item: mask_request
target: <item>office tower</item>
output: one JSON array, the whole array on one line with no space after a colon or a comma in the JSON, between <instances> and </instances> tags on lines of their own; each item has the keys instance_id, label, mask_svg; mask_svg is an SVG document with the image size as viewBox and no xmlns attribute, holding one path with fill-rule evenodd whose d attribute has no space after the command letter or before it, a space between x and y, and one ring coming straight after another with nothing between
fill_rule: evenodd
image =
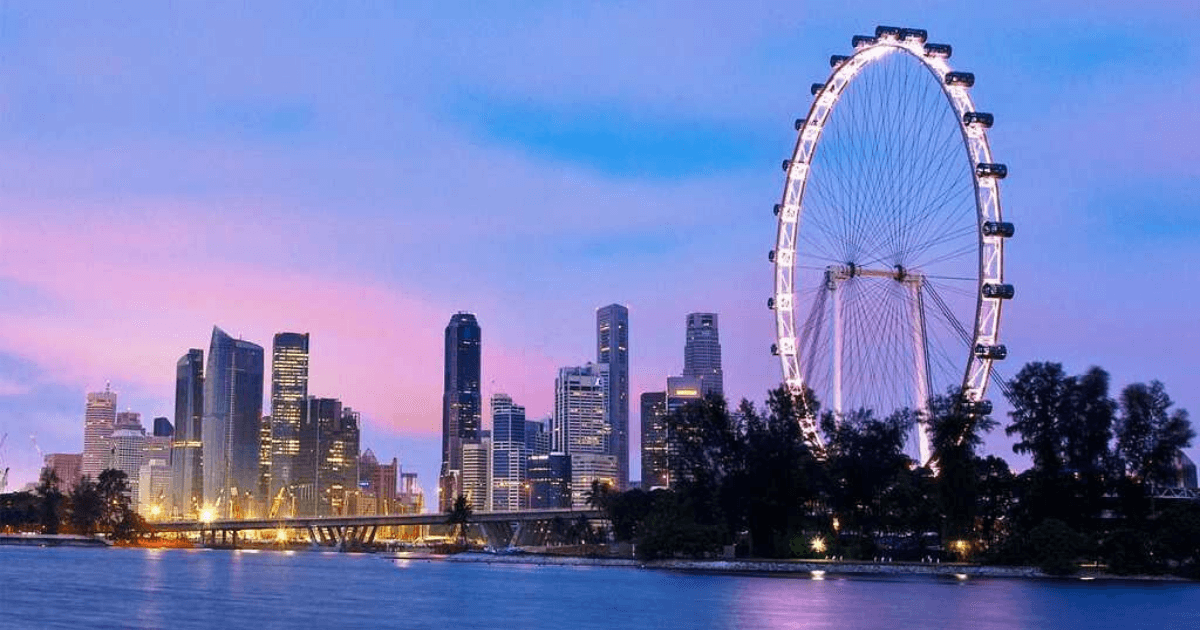
<instances>
[{"instance_id":1,"label":"office tower","mask_svg":"<svg viewBox=\"0 0 1200 630\"><path fill-rule=\"evenodd\" d=\"M103 468L118 470L126 474L129 489L128 495L136 506L141 467L143 463L147 438L138 414L130 412L123 412L118 414L113 430L106 440L108 447L108 454Z\"/></svg>"},{"instance_id":2,"label":"office tower","mask_svg":"<svg viewBox=\"0 0 1200 630\"><path fill-rule=\"evenodd\" d=\"M617 489L622 490L628 488L629 474L629 339L628 309L621 305L613 304L598 309L596 315L597 364L609 366L605 392L606 410L612 432L610 436L608 454L616 456L618 463Z\"/></svg>"},{"instance_id":3,"label":"office tower","mask_svg":"<svg viewBox=\"0 0 1200 630\"><path fill-rule=\"evenodd\" d=\"M452 316L445 330L445 345L442 438L442 456L439 509L444 511L452 505L456 496L461 493L462 449L463 442L478 439L481 428L481 331L474 314L460 312Z\"/></svg>"},{"instance_id":4,"label":"office tower","mask_svg":"<svg viewBox=\"0 0 1200 630\"><path fill-rule=\"evenodd\" d=\"M687 316L687 326L683 375L701 379L703 396L714 394L723 396L723 376L721 364L721 351L718 330L718 315L714 313L692 313Z\"/></svg>"},{"instance_id":5,"label":"office tower","mask_svg":"<svg viewBox=\"0 0 1200 630\"><path fill-rule=\"evenodd\" d=\"M555 387L555 409L551 440L553 452L563 452L571 457L572 493L575 505L582 505L585 493L590 490L591 480L598 480L615 487L618 474L618 462L616 456L610 455L608 446L612 432L605 409L605 369L591 364L584 367L560 368Z\"/></svg>"},{"instance_id":6,"label":"office tower","mask_svg":"<svg viewBox=\"0 0 1200 630\"><path fill-rule=\"evenodd\" d=\"M213 506L221 516L245 517L250 514L257 501L261 502L264 497L256 497L260 479L260 432L263 397L264 356L262 347L243 340L236 340L214 325L205 374L202 431L204 498L205 506Z\"/></svg>"},{"instance_id":7,"label":"office tower","mask_svg":"<svg viewBox=\"0 0 1200 630\"><path fill-rule=\"evenodd\" d=\"M346 490L356 490L358 478L358 458L360 442L359 414L348 407L343 407L339 399L309 397L304 407L299 438L299 461L293 472L298 511L302 515L343 515Z\"/></svg>"},{"instance_id":8,"label":"office tower","mask_svg":"<svg viewBox=\"0 0 1200 630\"><path fill-rule=\"evenodd\" d=\"M271 468L272 448L272 418L268 415L262 415L259 426L258 445L258 487L255 495L262 500L269 502L271 496L272 472Z\"/></svg>"},{"instance_id":9,"label":"office tower","mask_svg":"<svg viewBox=\"0 0 1200 630\"><path fill-rule=\"evenodd\" d=\"M499 511L511 511L525 508L528 504L527 493L523 491L527 470L526 430L525 407L514 404L511 397L503 393L496 393L491 399L493 461L492 468L493 487L492 491L493 501L488 509Z\"/></svg>"},{"instance_id":10,"label":"office tower","mask_svg":"<svg viewBox=\"0 0 1200 630\"><path fill-rule=\"evenodd\" d=\"M153 419L152 435L156 437L164 437L171 438L174 433L174 426L168 418L164 417L157 417Z\"/></svg>"},{"instance_id":11,"label":"office tower","mask_svg":"<svg viewBox=\"0 0 1200 630\"><path fill-rule=\"evenodd\" d=\"M665 488L669 486L669 479L667 453L666 392L648 392L641 395L640 402L641 414L640 418L641 430L641 460L642 464L641 479L643 489L650 490L657 488Z\"/></svg>"},{"instance_id":12,"label":"office tower","mask_svg":"<svg viewBox=\"0 0 1200 630\"><path fill-rule=\"evenodd\" d=\"M667 378L666 405L666 412L669 416L688 403L700 401L705 395L703 388L703 382L699 377L679 376Z\"/></svg>"},{"instance_id":13,"label":"office tower","mask_svg":"<svg viewBox=\"0 0 1200 630\"><path fill-rule=\"evenodd\" d=\"M202 468L202 427L204 391L203 382L204 355L202 349L192 349L178 360L176 369L175 420L171 459L172 477L173 514L185 517L198 514L203 500L204 492Z\"/></svg>"},{"instance_id":14,"label":"office tower","mask_svg":"<svg viewBox=\"0 0 1200 630\"><path fill-rule=\"evenodd\" d=\"M308 394L309 350L309 333L282 332L275 335L273 341L271 384L271 419L269 432L270 450L270 486L268 492L273 498L283 489L288 488L295 483L294 472L300 452L299 438L303 413Z\"/></svg>"},{"instance_id":15,"label":"office tower","mask_svg":"<svg viewBox=\"0 0 1200 630\"><path fill-rule=\"evenodd\" d=\"M397 497L397 513L409 514L422 512L424 508L424 498L423 491L418 482L418 474L414 472L400 472L400 488Z\"/></svg>"},{"instance_id":16,"label":"office tower","mask_svg":"<svg viewBox=\"0 0 1200 630\"><path fill-rule=\"evenodd\" d=\"M492 443L489 432L483 431L480 436L463 442L462 447L462 467L461 478L462 492L475 511L485 512L491 510L493 500L492 493Z\"/></svg>"},{"instance_id":17,"label":"office tower","mask_svg":"<svg viewBox=\"0 0 1200 630\"><path fill-rule=\"evenodd\" d=\"M371 475L367 478L368 488L377 498L379 514L391 514L396 513L397 491L400 469L397 458L393 458L390 463L379 463L375 466Z\"/></svg>"},{"instance_id":18,"label":"office tower","mask_svg":"<svg viewBox=\"0 0 1200 630\"><path fill-rule=\"evenodd\" d=\"M552 453L543 455L534 455L529 458L528 471L531 497L529 506L535 509L558 508L570 507L572 503L571 488L572 473L571 468L571 457L563 453Z\"/></svg>"},{"instance_id":19,"label":"office tower","mask_svg":"<svg viewBox=\"0 0 1200 630\"><path fill-rule=\"evenodd\" d=\"M87 394L81 474L96 480L103 469L108 450L107 438L112 433L116 415L117 396L106 383L106 389L102 392L95 392Z\"/></svg>"},{"instance_id":20,"label":"office tower","mask_svg":"<svg viewBox=\"0 0 1200 630\"><path fill-rule=\"evenodd\" d=\"M44 467L53 471L59 480L56 486L60 491L68 492L77 484L81 477L82 459L82 454L52 453L44 456Z\"/></svg>"},{"instance_id":21,"label":"office tower","mask_svg":"<svg viewBox=\"0 0 1200 630\"><path fill-rule=\"evenodd\" d=\"M545 455L550 453L550 434L548 430L548 425L552 423L552 416L541 420L526 421L524 431L524 439L527 458L533 455Z\"/></svg>"},{"instance_id":22,"label":"office tower","mask_svg":"<svg viewBox=\"0 0 1200 630\"><path fill-rule=\"evenodd\" d=\"M172 469L167 459L156 457L147 457L139 469L138 475L137 492L134 503L136 509L144 518L159 519L167 514L167 504L172 478Z\"/></svg>"}]
</instances>

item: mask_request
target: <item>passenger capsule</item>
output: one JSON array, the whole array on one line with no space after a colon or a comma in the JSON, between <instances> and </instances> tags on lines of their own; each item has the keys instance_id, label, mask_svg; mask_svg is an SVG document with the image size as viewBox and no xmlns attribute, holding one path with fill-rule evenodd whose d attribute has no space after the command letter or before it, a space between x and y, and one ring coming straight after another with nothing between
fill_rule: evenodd
<instances>
[{"instance_id":1,"label":"passenger capsule","mask_svg":"<svg viewBox=\"0 0 1200 630\"><path fill-rule=\"evenodd\" d=\"M768 256L769 262L774 263L776 262L776 251L774 250L770 250Z\"/></svg>"},{"instance_id":2,"label":"passenger capsule","mask_svg":"<svg viewBox=\"0 0 1200 630\"><path fill-rule=\"evenodd\" d=\"M774 310L775 308L775 297L772 297L768 298L767 303L768 309Z\"/></svg>"},{"instance_id":3,"label":"passenger capsule","mask_svg":"<svg viewBox=\"0 0 1200 630\"><path fill-rule=\"evenodd\" d=\"M791 165L791 160L783 160L782 163L782 168L785 172L789 170Z\"/></svg>"},{"instance_id":4,"label":"passenger capsule","mask_svg":"<svg viewBox=\"0 0 1200 630\"><path fill-rule=\"evenodd\" d=\"M852 39L852 47L856 49L866 46L870 46L876 44L878 40L874 37L867 35L855 35Z\"/></svg>"},{"instance_id":5,"label":"passenger capsule","mask_svg":"<svg viewBox=\"0 0 1200 630\"><path fill-rule=\"evenodd\" d=\"M1015 292L1014 286L1011 284L986 283L982 289L982 293L985 298L1002 299L1013 299Z\"/></svg>"},{"instance_id":6,"label":"passenger capsule","mask_svg":"<svg viewBox=\"0 0 1200 630\"><path fill-rule=\"evenodd\" d=\"M770 348L772 356L777 356L779 355L779 351L778 346L777 344L772 344Z\"/></svg>"},{"instance_id":7,"label":"passenger capsule","mask_svg":"<svg viewBox=\"0 0 1200 630\"><path fill-rule=\"evenodd\" d=\"M996 360L1002 360L1006 358L1007 354L1007 349L1003 344L993 345L977 344L974 349L974 355L978 358Z\"/></svg>"},{"instance_id":8,"label":"passenger capsule","mask_svg":"<svg viewBox=\"0 0 1200 630\"><path fill-rule=\"evenodd\" d=\"M782 204L775 204L773 208L773 214L777 217L780 213L782 208Z\"/></svg>"},{"instance_id":9,"label":"passenger capsule","mask_svg":"<svg viewBox=\"0 0 1200 630\"><path fill-rule=\"evenodd\" d=\"M797 118L794 122L794 127L796 131L801 130L806 122L806 118Z\"/></svg>"},{"instance_id":10,"label":"passenger capsule","mask_svg":"<svg viewBox=\"0 0 1200 630\"><path fill-rule=\"evenodd\" d=\"M1009 222L996 222L990 221L983 223L982 232L984 236L996 236L1006 238L1011 238L1015 232L1015 227L1013 223Z\"/></svg>"},{"instance_id":11,"label":"passenger capsule","mask_svg":"<svg viewBox=\"0 0 1200 630\"><path fill-rule=\"evenodd\" d=\"M963 122L967 125L973 125L985 128L991 128L994 122L994 118L993 114L984 112L967 112L963 114Z\"/></svg>"},{"instance_id":12,"label":"passenger capsule","mask_svg":"<svg viewBox=\"0 0 1200 630\"><path fill-rule=\"evenodd\" d=\"M1006 165L999 163L979 163L976 167L976 176L981 177L1000 179L1004 179L1008 173Z\"/></svg>"},{"instance_id":13,"label":"passenger capsule","mask_svg":"<svg viewBox=\"0 0 1200 630\"><path fill-rule=\"evenodd\" d=\"M851 57L844 55L832 55L830 58L830 64L831 68L836 68Z\"/></svg>"},{"instance_id":14,"label":"passenger capsule","mask_svg":"<svg viewBox=\"0 0 1200 630\"><path fill-rule=\"evenodd\" d=\"M950 72L945 75L945 84L951 86L955 86L972 87L975 82L975 77L973 73L967 72Z\"/></svg>"},{"instance_id":15,"label":"passenger capsule","mask_svg":"<svg viewBox=\"0 0 1200 630\"><path fill-rule=\"evenodd\" d=\"M923 29L907 28L900 29L899 39L906 41L917 41L921 43L925 43L928 37L927 31Z\"/></svg>"},{"instance_id":16,"label":"passenger capsule","mask_svg":"<svg viewBox=\"0 0 1200 630\"><path fill-rule=\"evenodd\" d=\"M875 30L875 35L876 39L881 39L888 37L896 39L900 38L901 33L903 29L898 27L886 26L877 26Z\"/></svg>"},{"instance_id":17,"label":"passenger capsule","mask_svg":"<svg viewBox=\"0 0 1200 630\"><path fill-rule=\"evenodd\" d=\"M952 46L948 44L927 43L924 47L924 54L929 57L945 59L951 57L952 53Z\"/></svg>"},{"instance_id":18,"label":"passenger capsule","mask_svg":"<svg viewBox=\"0 0 1200 630\"><path fill-rule=\"evenodd\" d=\"M980 400L982 401L968 402L965 406L967 412L974 415L984 416L989 415L993 412L994 408L993 403L987 400Z\"/></svg>"},{"instance_id":19,"label":"passenger capsule","mask_svg":"<svg viewBox=\"0 0 1200 630\"><path fill-rule=\"evenodd\" d=\"M822 83L813 83L810 88L811 94L815 96L826 86Z\"/></svg>"}]
</instances>

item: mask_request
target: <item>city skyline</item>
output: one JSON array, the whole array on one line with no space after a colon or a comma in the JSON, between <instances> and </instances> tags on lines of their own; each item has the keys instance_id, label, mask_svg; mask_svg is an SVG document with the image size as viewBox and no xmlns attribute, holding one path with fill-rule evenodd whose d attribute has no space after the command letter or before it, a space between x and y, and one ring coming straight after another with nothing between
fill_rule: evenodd
<instances>
[{"instance_id":1,"label":"city skyline","mask_svg":"<svg viewBox=\"0 0 1200 630\"><path fill-rule=\"evenodd\" d=\"M1011 366L1038 359L1062 360L1073 373L1100 364L1120 383L1161 378L1181 408L1200 408L1200 383L1179 358L1200 349L1187 332L1200 290L1187 273L1170 304L1116 298L1094 287L1140 286L1148 269L1185 269L1192 250L1196 131L1162 117L1128 130L1111 122L1151 107L1187 112L1200 86L1171 77L1196 77L1196 47L1182 27L1195 12L1181 5L1127 15L1107 5L1087 7L1109 30L1076 29L1077 6L1043 7L1031 16L1004 6L986 27L955 11L918 18L880 3L871 16L767 9L730 17L700 7L665 40L669 9L636 6L606 16L486 12L479 18L498 26L478 46L445 53L403 14L347 14L343 20L272 20L251 10L236 24L202 13L173 17L147 6L142 27L93 6L68 19L51 7L25 6L8 14L2 135L9 185L1 197L0 430L12 434L5 450L13 487L32 480L41 461L23 436L35 434L48 451L76 451L84 397L111 379L125 409L171 416L171 367L185 349L201 345L212 322L233 322L246 338L266 343L279 330L310 330L329 351L312 363L312 384L361 406L372 442L415 463L429 487L436 474L440 329L448 312L469 309L489 326L482 396L505 390L538 418L553 408L546 375L591 356L593 307L616 300L629 305L638 333L629 396L661 390L664 377L681 373L677 323L688 311L720 312L728 394L760 401L779 376L770 354L770 213L781 179L777 167L828 53L848 48L845 34L881 23L918 24L956 44L955 65L979 73L977 95L998 115L994 143L1012 158L1005 206L1018 225L1009 271L1022 292L1004 325ZM278 28L283 47L246 68L223 48L233 40L255 41ZM564 51L538 75L525 74L517 61L538 47ZM461 184L463 165L480 154L489 166L484 181ZM446 195L462 188L493 199L486 212ZM988 437L988 450L1020 463L999 430ZM448 38L469 43L475 26L447 22ZM79 43L74 50L39 45L53 32ZM1146 61L1160 54L1182 62L1169 72ZM599 49L607 37L629 42L628 50ZM605 216L605 239L592 230L593 216ZM713 76L737 77L734 86L713 85ZM125 37L131 30L159 33L158 38ZM350 109L335 95L362 95ZM598 71L586 80L574 70L585 65ZM1064 194L1062 180L1087 194ZM215 38L184 37L193 27ZM726 38L706 36L719 23ZM314 309L312 295L330 296Z\"/></svg>"}]
</instances>

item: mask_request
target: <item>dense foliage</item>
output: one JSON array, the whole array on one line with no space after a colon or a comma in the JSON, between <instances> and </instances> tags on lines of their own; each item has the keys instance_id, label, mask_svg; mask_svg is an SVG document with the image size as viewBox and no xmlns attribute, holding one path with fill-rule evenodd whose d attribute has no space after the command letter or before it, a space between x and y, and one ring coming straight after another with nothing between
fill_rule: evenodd
<instances>
[{"instance_id":1,"label":"dense foliage","mask_svg":"<svg viewBox=\"0 0 1200 630\"><path fill-rule=\"evenodd\" d=\"M126 474L120 470L110 469L102 471L97 482L85 476L66 494L60 490L60 481L51 469L43 469L38 483L32 492L18 492L0 495L0 531L13 532L38 532L48 534L69 533L87 535L102 533L116 540L132 540L146 533L149 529L143 519L131 508L129 495L130 490Z\"/></svg>"},{"instance_id":2,"label":"dense foliage","mask_svg":"<svg viewBox=\"0 0 1200 630\"><path fill-rule=\"evenodd\" d=\"M1109 375L1098 367L1073 377L1055 363L1030 363L1010 382L1012 410L1006 432L1016 438L1014 451L1032 458L1033 467L1016 475L1002 458L979 454L983 434L999 424L952 392L931 398L927 411L932 461L920 467L905 452L920 415L906 409L881 418L871 410L857 410L838 416L823 412L809 392L802 402L782 389L770 392L765 410L744 401L732 412L718 396L686 405L668 419L671 488L614 493L592 490L598 504L608 511L616 540L634 542L641 557L703 556L730 552L761 557L822 557L963 560L1040 565L1050 573L1072 573L1082 561L1107 564L1111 571L1200 573L1200 506L1196 502L1152 500L1155 485L1176 485L1175 459L1194 436L1186 412L1175 408L1160 382L1129 384L1115 401L1109 395ZM802 409L819 414L825 449L813 452L799 431Z\"/></svg>"}]
</instances>

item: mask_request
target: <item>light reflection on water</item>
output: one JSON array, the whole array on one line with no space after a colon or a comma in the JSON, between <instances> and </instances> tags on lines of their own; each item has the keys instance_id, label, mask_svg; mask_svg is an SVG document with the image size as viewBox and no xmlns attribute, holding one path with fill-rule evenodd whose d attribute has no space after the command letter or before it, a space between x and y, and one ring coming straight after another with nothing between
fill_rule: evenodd
<instances>
[{"instance_id":1,"label":"light reflection on water","mask_svg":"<svg viewBox=\"0 0 1200 630\"><path fill-rule=\"evenodd\" d=\"M454 563L415 558L392 560L366 554L106 549L53 549L0 547L0 628L210 628L389 627L454 629L480 627L630 630L641 628L761 628L765 630L822 629L970 628L976 630L1027 628L1200 628L1200 585L1123 582L1039 581L989 579L848 577L828 574L820 581L807 574L778 578L666 572L616 568Z\"/></svg>"}]
</instances>

